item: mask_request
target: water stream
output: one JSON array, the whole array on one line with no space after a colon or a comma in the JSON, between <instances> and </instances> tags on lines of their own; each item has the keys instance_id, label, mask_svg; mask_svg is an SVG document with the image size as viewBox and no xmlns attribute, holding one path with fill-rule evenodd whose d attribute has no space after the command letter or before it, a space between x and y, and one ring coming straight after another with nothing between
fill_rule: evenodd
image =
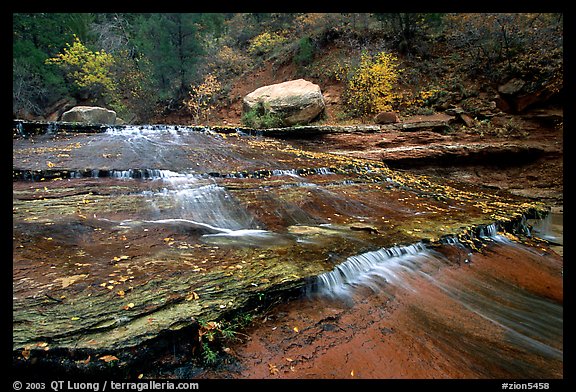
<instances>
[{"instance_id":1,"label":"water stream","mask_svg":"<svg viewBox=\"0 0 576 392\"><path fill-rule=\"evenodd\" d=\"M165 330L178 330L199 314L210 320L226 310L278 287L305 287L309 296L341 301L353 306L368 292L412 293L417 296L423 281L435 287L451 300L505 332L507 341L536 355L562 361L562 304L539 296L507 281L475 270L463 271L446 279L438 271L452 271L461 264L473 266L476 255L451 232L476 226L475 240L515 249L522 254L535 251L509 240L489 218L497 208L514 210L515 200L500 201L477 190L440 185L364 162L299 150L276 140L239 134L217 134L208 129L200 131L178 126L126 127L96 134L52 133L14 141L14 171L34 173L32 182L14 182L15 273L15 346L20 347L54 333L51 344L93 349L95 341L103 347L132 347ZM561 221L551 213L544 221L533 221L532 235L562 246ZM120 330L98 316L110 312L110 318L126 320ZM43 308L36 312L38 329L30 330L28 309ZM79 301L72 301L75 295L91 300L89 312ZM54 174L49 182L40 176Z\"/></svg>"}]
</instances>

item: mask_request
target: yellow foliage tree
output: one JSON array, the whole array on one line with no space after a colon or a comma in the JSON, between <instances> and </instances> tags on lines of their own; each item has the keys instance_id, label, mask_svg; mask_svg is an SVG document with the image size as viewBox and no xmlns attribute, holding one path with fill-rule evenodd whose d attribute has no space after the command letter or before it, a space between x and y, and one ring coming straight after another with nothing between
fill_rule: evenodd
<instances>
[{"instance_id":1,"label":"yellow foliage tree","mask_svg":"<svg viewBox=\"0 0 576 392\"><path fill-rule=\"evenodd\" d=\"M252 55L261 55L266 54L273 50L277 46L287 41L287 40L282 34L274 32L263 32L252 39L249 46L248 51Z\"/></svg>"},{"instance_id":2,"label":"yellow foliage tree","mask_svg":"<svg viewBox=\"0 0 576 392\"><path fill-rule=\"evenodd\" d=\"M113 96L117 90L117 86L113 77L112 68L115 62L112 55L103 51L97 51L93 52L86 47L77 36L75 36L72 44L67 43L63 51L52 58L46 60L46 64L54 64L63 68L78 88L87 90L94 95L103 94Z\"/></svg>"},{"instance_id":3,"label":"yellow foliage tree","mask_svg":"<svg viewBox=\"0 0 576 392\"><path fill-rule=\"evenodd\" d=\"M207 120L211 112L215 107L215 98L222 88L221 84L213 73L211 73L205 76L204 80L201 84L191 87L190 98L183 102L193 115L197 124L202 116Z\"/></svg>"},{"instance_id":4,"label":"yellow foliage tree","mask_svg":"<svg viewBox=\"0 0 576 392\"><path fill-rule=\"evenodd\" d=\"M360 64L353 70L352 74L348 78L344 100L352 114L359 116L369 115L383 111L391 111L393 103L395 99L394 90L395 85L399 77L400 71L398 67L398 59L395 55L385 52L381 52L373 56L365 52L361 56Z\"/></svg>"}]
</instances>

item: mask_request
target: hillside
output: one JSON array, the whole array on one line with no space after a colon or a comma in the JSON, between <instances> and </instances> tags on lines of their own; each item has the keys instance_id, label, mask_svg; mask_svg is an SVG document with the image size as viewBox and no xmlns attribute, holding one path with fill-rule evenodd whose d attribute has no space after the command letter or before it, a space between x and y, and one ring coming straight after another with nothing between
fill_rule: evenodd
<instances>
[{"instance_id":1,"label":"hillside","mask_svg":"<svg viewBox=\"0 0 576 392\"><path fill-rule=\"evenodd\" d=\"M316 135L299 140L289 137L292 143L308 149L382 161L392 167L474 183L481 183L497 189L505 189L517 194L543 200L561 209L563 201L563 131L562 90L551 92L558 80L540 80L531 92L516 92L514 96L504 94L506 83L491 79L485 75L469 75L457 60L465 57L465 50L456 49L444 40L438 40L428 47L427 62L419 62L419 56L398 54L404 70L397 90L407 94L433 86L442 86L442 92L435 101L397 108L402 124L425 124L436 121L446 126L414 128L417 132L387 129L374 133L357 132ZM358 49L342 44L342 40L333 40L315 52L314 60L306 67L299 67L292 59L281 56L272 57L230 81L229 93L221 101L208 122L213 125L242 126L242 98L256 88L299 78L303 78L321 86L326 103L325 113L313 124L321 126L328 125L375 124L371 115L355 118L346 115L345 92L347 87L345 81L335 80L326 70L335 68L336 62L362 55ZM154 121L181 124L193 122L188 111L184 109L166 116L157 117ZM537 74L523 76L528 80L537 80Z\"/></svg>"}]
</instances>

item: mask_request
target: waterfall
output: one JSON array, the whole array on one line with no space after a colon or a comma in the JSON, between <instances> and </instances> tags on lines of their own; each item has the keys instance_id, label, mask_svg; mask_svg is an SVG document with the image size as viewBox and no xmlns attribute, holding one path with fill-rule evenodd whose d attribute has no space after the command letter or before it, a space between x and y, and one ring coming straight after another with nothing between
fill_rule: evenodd
<instances>
[{"instance_id":1,"label":"waterfall","mask_svg":"<svg viewBox=\"0 0 576 392\"><path fill-rule=\"evenodd\" d=\"M338 298L347 298L351 296L355 287L360 286L367 287L376 292L385 283L392 283L411 289L405 275L419 270L424 263L435 260L442 261L445 257L420 242L405 246L395 246L348 257L344 262L338 265L331 271L318 275L308 294L318 294L324 296Z\"/></svg>"}]
</instances>

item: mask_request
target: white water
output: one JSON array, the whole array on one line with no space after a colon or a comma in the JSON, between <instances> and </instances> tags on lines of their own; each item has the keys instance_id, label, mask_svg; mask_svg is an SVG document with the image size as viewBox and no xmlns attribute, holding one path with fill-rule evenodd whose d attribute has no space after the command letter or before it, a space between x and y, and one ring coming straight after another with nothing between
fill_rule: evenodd
<instances>
[{"instance_id":1,"label":"white water","mask_svg":"<svg viewBox=\"0 0 576 392\"><path fill-rule=\"evenodd\" d=\"M562 305L544 298L538 297L508 281L497 278L485 273L471 275L464 272L454 275L454 280L448 281L438 280L434 272L444 264L452 264L445 256L429 248L424 244L418 243L407 246L397 246L349 257L331 271L317 277L313 294L329 297L353 304L360 288L368 288L374 292L387 291L387 285L414 292L418 292L418 284L411 285L411 280L424 278L449 296L450 300L498 326L504 333L504 339L542 357L562 361L563 351L558 346L558 337L562 336L563 324L563 312ZM494 223L479 230L479 237L493 241L504 246L511 246L530 257L533 249L512 241L498 233L498 226ZM466 247L454 237L450 237L444 243L462 250Z\"/></svg>"},{"instance_id":2,"label":"white water","mask_svg":"<svg viewBox=\"0 0 576 392\"><path fill-rule=\"evenodd\" d=\"M358 286L367 287L375 291L380 290L384 284L389 283L411 289L409 280L414 271L418 270L426 263L438 264L446 261L443 255L428 248L422 242L406 246L396 246L389 248L385 248L349 257L342 263L335 267L332 271L317 276L315 293L325 296L346 299L351 297Z\"/></svg>"},{"instance_id":3,"label":"white water","mask_svg":"<svg viewBox=\"0 0 576 392\"><path fill-rule=\"evenodd\" d=\"M336 266L332 271L319 275L316 279L314 293L329 297L349 299L357 287L366 287L376 292L382 289L385 284L391 284L411 290L410 280L421 274L422 270L438 268L441 264L449 263L445 256L428 247L423 242L409 245L385 248L349 257L342 263ZM479 228L478 235L482 240L489 240L500 243L515 244L509 239L498 233L498 225L494 223ZM465 245L461 244L456 237L448 237L444 239L444 243L461 249L466 249ZM468 253L464 263L470 262L473 253Z\"/></svg>"}]
</instances>

